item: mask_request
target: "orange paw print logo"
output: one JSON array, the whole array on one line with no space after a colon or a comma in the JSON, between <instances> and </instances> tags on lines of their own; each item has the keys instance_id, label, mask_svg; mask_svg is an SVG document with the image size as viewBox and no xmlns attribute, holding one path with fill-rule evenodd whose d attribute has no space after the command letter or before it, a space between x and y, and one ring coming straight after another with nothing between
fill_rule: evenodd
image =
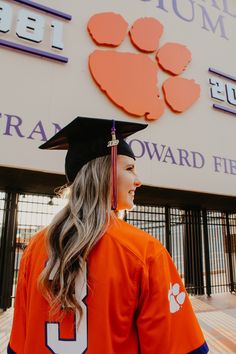
<instances>
[{"instance_id":1,"label":"orange paw print logo","mask_svg":"<svg viewBox=\"0 0 236 354\"><path fill-rule=\"evenodd\" d=\"M89 68L92 76L99 87L108 97L111 101L128 113L138 117L145 116L147 120L157 120L163 113L167 104L173 111L178 113L186 111L198 98L200 94L200 86L192 80L184 78L179 76L185 69L191 60L191 54L187 47L181 44L175 43L167 43L159 48L159 44L160 38L163 32L163 26L158 20L149 17L147 18L140 18L135 21L129 32L131 42L141 53L122 52L114 50L95 50L89 57ZM118 47L126 37L128 28L128 24L121 15L108 12L96 14L89 19L88 26L88 31L94 41L98 45L102 45L108 47ZM161 98L160 91L158 87L158 71L161 69L172 75L162 83L163 98ZM151 57L150 53L154 53L155 58Z\"/></svg>"}]
</instances>

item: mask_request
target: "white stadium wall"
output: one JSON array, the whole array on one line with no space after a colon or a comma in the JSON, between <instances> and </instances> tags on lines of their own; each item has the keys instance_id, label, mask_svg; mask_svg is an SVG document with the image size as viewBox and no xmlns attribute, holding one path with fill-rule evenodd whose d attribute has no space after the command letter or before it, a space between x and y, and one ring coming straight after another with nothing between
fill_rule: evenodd
<instances>
[{"instance_id":1,"label":"white stadium wall","mask_svg":"<svg viewBox=\"0 0 236 354\"><path fill-rule=\"evenodd\" d=\"M78 115L90 117L113 118L120 120L149 123L148 128L128 140L137 156L137 168L143 184L156 187L224 195L236 197L236 77L234 48L236 40L236 2L229 0L127 0L73 0L9 1L5 0L0 3L0 166L62 174L64 170L64 152L39 150L38 146ZM147 121L144 116L138 117L126 112L111 101L106 94L102 92L91 76L88 64L89 55L97 49L111 50L107 47L97 46L88 33L87 24L91 16L104 12L119 13L129 23L129 29L138 18L151 17L160 21L163 26L163 33L160 39L160 47L167 43L174 42L183 44L191 51L192 58L186 69L180 76L187 79L193 79L200 87L200 96L186 111L178 113L166 105L164 112L159 119ZM139 53L138 49L132 45L128 34L119 47L111 49L118 52ZM158 86L162 98L161 83L171 75L162 70L158 70ZM144 54L155 61L154 53Z\"/></svg>"}]
</instances>

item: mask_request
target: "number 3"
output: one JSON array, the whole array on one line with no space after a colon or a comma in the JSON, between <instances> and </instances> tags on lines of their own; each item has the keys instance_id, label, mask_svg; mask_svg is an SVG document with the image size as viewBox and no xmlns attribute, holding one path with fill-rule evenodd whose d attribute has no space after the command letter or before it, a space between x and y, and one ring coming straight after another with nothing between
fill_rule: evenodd
<instances>
[{"instance_id":1,"label":"number 3","mask_svg":"<svg viewBox=\"0 0 236 354\"><path fill-rule=\"evenodd\" d=\"M81 354L85 353L88 345L87 341L88 341L87 329L88 324L87 317L87 307L84 301L87 295L87 264L85 264L83 274L79 274L75 282L75 294L78 302L81 298L82 300L81 304L83 312L83 315L79 327L78 326L78 313L75 314L74 325L74 339L60 339L60 324L51 322L46 323L46 344L49 349L52 353L59 354Z\"/></svg>"}]
</instances>

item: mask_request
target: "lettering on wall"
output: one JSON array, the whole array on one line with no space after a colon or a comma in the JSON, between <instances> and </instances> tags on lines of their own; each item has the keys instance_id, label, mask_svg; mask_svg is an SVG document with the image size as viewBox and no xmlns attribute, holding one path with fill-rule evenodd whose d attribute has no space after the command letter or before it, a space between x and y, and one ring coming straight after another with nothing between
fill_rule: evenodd
<instances>
[{"instance_id":1,"label":"lettering on wall","mask_svg":"<svg viewBox=\"0 0 236 354\"><path fill-rule=\"evenodd\" d=\"M196 22L199 23L201 29L220 37L225 40L229 40L229 35L227 27L227 20L230 18L236 18L236 1L228 0L139 0L147 3L151 2L155 5L156 9L163 11L167 13L171 13L178 17L179 19L188 23L192 23Z\"/></svg>"},{"instance_id":2,"label":"lettering on wall","mask_svg":"<svg viewBox=\"0 0 236 354\"><path fill-rule=\"evenodd\" d=\"M51 123L51 129L47 137L46 132L46 128L41 120L37 121L32 120L32 124L31 128L26 129L22 118L15 114L0 113L0 133L4 136L17 138L21 138L35 140L43 142L47 140L51 135L55 134L62 129L58 123Z\"/></svg>"},{"instance_id":3,"label":"lettering on wall","mask_svg":"<svg viewBox=\"0 0 236 354\"><path fill-rule=\"evenodd\" d=\"M209 79L210 88L210 92L211 98L217 103L213 103L213 108L224 112L229 113L236 115L236 77L225 73L221 71L214 68L209 68L209 72L213 75Z\"/></svg>"},{"instance_id":4,"label":"lettering on wall","mask_svg":"<svg viewBox=\"0 0 236 354\"><path fill-rule=\"evenodd\" d=\"M211 158L205 156L204 152L200 151L196 151L186 147L174 147L162 142L154 142L137 139L128 139L127 142L134 152L137 159L145 158L155 164L164 164L172 166L176 168L190 168L196 171L199 170L209 169L216 174L225 174L229 176L236 176L236 159L216 155L212 155ZM23 118L16 114L0 113L0 135L12 139L28 139L37 141L39 144L49 139L49 137L60 131L62 127L57 122L52 122L49 124L41 120L33 121L31 127L25 124Z\"/></svg>"},{"instance_id":5,"label":"lettering on wall","mask_svg":"<svg viewBox=\"0 0 236 354\"><path fill-rule=\"evenodd\" d=\"M230 176L236 176L236 159L227 158L222 156L212 155L210 159L205 157L203 152L191 150L187 148L179 147L173 147L166 144L147 141L143 141L139 139L133 139L129 140L129 144L133 151L137 159L145 157L150 160L154 163L162 163L181 167L190 168L197 170L206 168L211 169L214 173L221 174L226 174Z\"/></svg>"},{"instance_id":6,"label":"lettering on wall","mask_svg":"<svg viewBox=\"0 0 236 354\"><path fill-rule=\"evenodd\" d=\"M18 10L5 1L0 0L0 46L1 46L31 54L65 63L68 62L68 58L55 52L64 50L63 35L64 25L63 20L71 20L72 16L59 11L34 2L29 0L15 0L15 2L25 6L25 8L19 8ZM48 33L50 33L50 39L49 50L47 51L40 49L40 44L44 44L48 42ZM15 33L16 38L16 42L9 41L8 36L9 31L11 33ZM45 13L55 18L52 19L45 15ZM38 13L30 9L32 8L38 10ZM30 41L33 45L29 46ZM35 44L39 44L36 48Z\"/></svg>"}]
</instances>

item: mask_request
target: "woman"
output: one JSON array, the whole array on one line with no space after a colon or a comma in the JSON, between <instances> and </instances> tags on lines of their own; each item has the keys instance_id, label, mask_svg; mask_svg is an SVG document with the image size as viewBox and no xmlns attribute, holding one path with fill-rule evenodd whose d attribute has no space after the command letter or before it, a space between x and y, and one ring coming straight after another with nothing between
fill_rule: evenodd
<instances>
[{"instance_id":1,"label":"woman","mask_svg":"<svg viewBox=\"0 0 236 354\"><path fill-rule=\"evenodd\" d=\"M28 354L56 353L61 354L139 354L170 354L207 353L208 349L179 276L168 253L160 243L146 233L117 218L117 211L132 208L135 191L141 184L136 174L134 154L124 139L131 134L146 127L145 125L125 122L116 122L116 127L108 120L84 118L78 117L41 147L49 149L68 149L65 166L67 179L71 184L68 204L54 219L49 227L38 233L27 248L22 259L17 292L12 332L7 353Z\"/></svg>"}]
</instances>

